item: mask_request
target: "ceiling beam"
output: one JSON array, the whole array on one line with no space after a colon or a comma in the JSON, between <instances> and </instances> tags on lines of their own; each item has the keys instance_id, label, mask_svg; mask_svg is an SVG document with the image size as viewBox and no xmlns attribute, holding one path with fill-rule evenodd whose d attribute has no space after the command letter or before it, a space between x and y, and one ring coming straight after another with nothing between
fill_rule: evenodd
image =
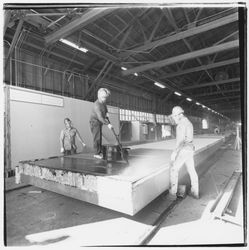
<instances>
[{"instance_id":1,"label":"ceiling beam","mask_svg":"<svg viewBox=\"0 0 249 250\"><path fill-rule=\"evenodd\" d=\"M214 98L206 99L202 99L202 102L209 103L207 102L212 102L217 100L220 101L218 100L228 99L226 98L231 99L240 98L241 96L242 95L238 95L234 96L229 96Z\"/></svg>"},{"instance_id":2,"label":"ceiling beam","mask_svg":"<svg viewBox=\"0 0 249 250\"><path fill-rule=\"evenodd\" d=\"M187 87L182 88L183 90L187 90L191 89L200 88L208 86L218 85L227 83L236 82L240 81L240 79L238 76L237 78L233 78L225 80L216 81L205 83L200 84L196 85L192 85Z\"/></svg>"},{"instance_id":3,"label":"ceiling beam","mask_svg":"<svg viewBox=\"0 0 249 250\"><path fill-rule=\"evenodd\" d=\"M156 32L161 22L161 21L163 18L164 17L162 13L158 20L152 31L150 36L148 40L149 41L151 41L153 39Z\"/></svg>"},{"instance_id":4,"label":"ceiling beam","mask_svg":"<svg viewBox=\"0 0 249 250\"><path fill-rule=\"evenodd\" d=\"M9 10L5 10L4 13L4 22L3 35L5 35L6 30L9 24L11 17L11 11Z\"/></svg>"},{"instance_id":5,"label":"ceiling beam","mask_svg":"<svg viewBox=\"0 0 249 250\"><path fill-rule=\"evenodd\" d=\"M240 88L236 88L238 89L227 90L223 90L221 93L221 91L217 91L208 93L196 94L194 94L195 97L199 97L204 96L213 95L225 93L238 92L240 91Z\"/></svg>"},{"instance_id":6,"label":"ceiling beam","mask_svg":"<svg viewBox=\"0 0 249 250\"><path fill-rule=\"evenodd\" d=\"M237 112L242 110L238 108L237 108L235 109L230 109L218 110L219 113L239 113Z\"/></svg>"},{"instance_id":7,"label":"ceiling beam","mask_svg":"<svg viewBox=\"0 0 249 250\"><path fill-rule=\"evenodd\" d=\"M164 76L160 77L161 81L163 79L170 78L178 76L185 74L196 72L213 68L224 66L231 64L238 63L240 62L240 59L238 58L233 58L235 59L231 59L219 62L207 64L207 65L200 66L184 70L166 74Z\"/></svg>"},{"instance_id":8,"label":"ceiling beam","mask_svg":"<svg viewBox=\"0 0 249 250\"><path fill-rule=\"evenodd\" d=\"M83 40L82 45L85 47L94 54L107 60L109 60L115 63L120 63L120 62L116 57L109 53L96 46L92 43L85 41L84 42Z\"/></svg>"},{"instance_id":9,"label":"ceiling beam","mask_svg":"<svg viewBox=\"0 0 249 250\"><path fill-rule=\"evenodd\" d=\"M5 65L5 69L7 67L10 57L15 47L17 42L23 26L24 19L22 18L21 18L18 23L17 27L15 31L15 33L12 40L10 47L8 51L8 53L6 57Z\"/></svg>"},{"instance_id":10,"label":"ceiling beam","mask_svg":"<svg viewBox=\"0 0 249 250\"><path fill-rule=\"evenodd\" d=\"M114 85L114 86L112 87L118 87L114 84L116 84L122 81L128 86L128 85L131 87L139 88L139 90L150 91L156 94L156 93L157 92L152 90L135 83L126 81L115 75L115 76L112 77L115 78L115 81L111 80L103 80L107 83ZM75 60L63 55L63 53L59 53L52 51L51 50L50 54L54 55L54 56L64 60L72 62L78 65L79 66L79 70L83 65L84 67L83 61ZM24 44L33 48L40 50L42 50L42 48L41 47L36 45L33 43L25 41ZM88 72L87 73L93 80L94 78L95 80L96 76ZM117 86L119 87L117 88L121 88L121 86ZM129 90L127 87L127 91Z\"/></svg>"},{"instance_id":11,"label":"ceiling beam","mask_svg":"<svg viewBox=\"0 0 249 250\"><path fill-rule=\"evenodd\" d=\"M62 27L56 31L46 36L45 37L45 41L48 45L49 44L53 43L64 37L66 37L71 34L77 30L82 28L90 23L94 22L95 21L99 18L109 13L114 9L110 8L93 8L95 9L90 9L83 13L82 16L76 19Z\"/></svg>"},{"instance_id":12,"label":"ceiling beam","mask_svg":"<svg viewBox=\"0 0 249 250\"><path fill-rule=\"evenodd\" d=\"M112 44L113 42L114 41L129 28L132 27L136 20L136 18L141 18L149 9L150 8L146 9L143 11L142 12L142 13L137 14L134 16L133 17L131 21L126 25L125 26L116 36L112 38L112 40L108 43Z\"/></svg>"},{"instance_id":13,"label":"ceiling beam","mask_svg":"<svg viewBox=\"0 0 249 250\"><path fill-rule=\"evenodd\" d=\"M239 40L236 40L228 42L222 44L198 50L173 57L169 58L159 61L144 65L143 65L130 69L127 70L121 73L124 75L127 75L144 71L155 68L159 68L162 67L182 61L192 59L198 57L203 56L214 53L239 47Z\"/></svg>"},{"instance_id":14,"label":"ceiling beam","mask_svg":"<svg viewBox=\"0 0 249 250\"><path fill-rule=\"evenodd\" d=\"M202 25L192 28L189 29L185 31L179 32L171 36L166 37L141 46L139 46L130 50L131 51L125 52L120 54L121 57L125 58L132 54L137 53L151 49L153 49L159 46L171 43L191 36L199 34L202 32L205 32L222 26L233 22L238 20L238 14L236 13L230 15Z\"/></svg>"}]
</instances>

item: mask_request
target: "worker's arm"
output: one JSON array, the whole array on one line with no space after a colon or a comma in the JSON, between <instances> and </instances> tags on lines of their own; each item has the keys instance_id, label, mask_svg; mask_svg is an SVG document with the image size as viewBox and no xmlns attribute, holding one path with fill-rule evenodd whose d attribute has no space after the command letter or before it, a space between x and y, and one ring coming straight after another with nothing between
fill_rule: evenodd
<instances>
[{"instance_id":1,"label":"worker's arm","mask_svg":"<svg viewBox=\"0 0 249 250\"><path fill-rule=\"evenodd\" d=\"M110 121L109 118L109 116L107 112L106 120L108 121L108 125L107 125L110 130L111 128L112 130L113 126Z\"/></svg>"},{"instance_id":2,"label":"worker's arm","mask_svg":"<svg viewBox=\"0 0 249 250\"><path fill-rule=\"evenodd\" d=\"M60 134L60 141L61 151L63 154L64 150L64 131L62 130Z\"/></svg>"},{"instance_id":3,"label":"worker's arm","mask_svg":"<svg viewBox=\"0 0 249 250\"><path fill-rule=\"evenodd\" d=\"M180 125L177 126L176 137L176 147L173 151L171 155L171 161L175 161L176 158L179 152L182 148L184 144L185 138L185 127Z\"/></svg>"},{"instance_id":4,"label":"worker's arm","mask_svg":"<svg viewBox=\"0 0 249 250\"><path fill-rule=\"evenodd\" d=\"M178 152L179 152L183 145L184 145L186 132L185 130L186 130L185 126L181 126L181 125L177 127L176 138L176 146L175 151Z\"/></svg>"},{"instance_id":5,"label":"worker's arm","mask_svg":"<svg viewBox=\"0 0 249 250\"><path fill-rule=\"evenodd\" d=\"M104 118L100 109L100 106L96 104L94 106L94 110L96 114L99 121L103 124L108 125L109 123L105 118L105 116Z\"/></svg>"},{"instance_id":6,"label":"worker's arm","mask_svg":"<svg viewBox=\"0 0 249 250\"><path fill-rule=\"evenodd\" d=\"M84 148L86 145L82 139L77 129L76 130L76 136L77 138L81 143Z\"/></svg>"}]
</instances>

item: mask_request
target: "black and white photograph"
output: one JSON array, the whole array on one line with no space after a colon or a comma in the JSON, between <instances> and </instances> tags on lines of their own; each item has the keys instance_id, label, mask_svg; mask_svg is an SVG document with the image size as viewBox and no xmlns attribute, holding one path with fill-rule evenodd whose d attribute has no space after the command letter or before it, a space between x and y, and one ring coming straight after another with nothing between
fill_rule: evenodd
<instances>
[{"instance_id":1,"label":"black and white photograph","mask_svg":"<svg viewBox=\"0 0 249 250\"><path fill-rule=\"evenodd\" d=\"M76 247L215 247L219 246L245 247L247 243L247 62L247 2L201 3L182 2L176 3L165 1L155 2L93 2L89 3L51 2L6 2L2 4L3 22L2 65L3 69L2 100L3 148L2 153L3 201L2 246L7 247L54 247L70 249Z\"/></svg>"}]
</instances>

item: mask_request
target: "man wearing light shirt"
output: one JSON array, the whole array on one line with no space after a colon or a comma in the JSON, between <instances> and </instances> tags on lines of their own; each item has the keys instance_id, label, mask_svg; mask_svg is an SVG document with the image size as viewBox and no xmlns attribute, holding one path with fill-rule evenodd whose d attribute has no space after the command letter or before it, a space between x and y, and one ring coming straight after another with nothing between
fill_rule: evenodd
<instances>
[{"instance_id":1,"label":"man wearing light shirt","mask_svg":"<svg viewBox=\"0 0 249 250\"><path fill-rule=\"evenodd\" d=\"M178 186L178 175L181 168L185 162L189 176L190 174L191 186L190 195L197 199L199 198L199 189L198 176L195 169L194 160L194 156L193 133L193 125L185 115L184 117L184 111L181 107L177 106L173 108L171 116L177 125L176 130L176 149L172 152L171 156L170 179L170 191L169 189L170 198L174 200L176 198Z\"/></svg>"},{"instance_id":2,"label":"man wearing light shirt","mask_svg":"<svg viewBox=\"0 0 249 250\"><path fill-rule=\"evenodd\" d=\"M100 88L98 91L98 98L94 103L94 104L90 118L90 127L93 137L93 146L95 151L94 156L94 157L98 159L102 159L103 158L102 149L102 127L103 125L107 125L110 130L113 127L110 123L108 117L108 110L106 104L107 99L110 95L110 91L108 89L104 88Z\"/></svg>"},{"instance_id":3,"label":"man wearing light shirt","mask_svg":"<svg viewBox=\"0 0 249 250\"><path fill-rule=\"evenodd\" d=\"M69 118L65 118L64 121L65 127L66 128L61 131L60 137L61 153L64 153L62 154L67 155L76 154L76 149L77 151L75 140L76 137L81 142L83 149L86 145L83 141L77 129L73 127L72 128L72 123L70 119Z\"/></svg>"}]
</instances>

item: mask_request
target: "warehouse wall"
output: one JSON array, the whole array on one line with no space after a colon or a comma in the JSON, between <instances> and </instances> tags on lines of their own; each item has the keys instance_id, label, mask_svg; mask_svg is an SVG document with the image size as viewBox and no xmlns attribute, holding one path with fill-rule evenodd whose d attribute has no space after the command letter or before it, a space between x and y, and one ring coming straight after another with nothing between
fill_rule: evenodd
<instances>
[{"instance_id":1,"label":"warehouse wall","mask_svg":"<svg viewBox=\"0 0 249 250\"><path fill-rule=\"evenodd\" d=\"M23 87L60 95L81 99L83 100L94 78L88 76L83 74L82 69L70 69L68 64L64 61L57 61L47 56L42 56L42 51L38 54L32 53L23 49L18 49L11 61L11 70L8 66L7 72L12 74L5 74L4 78L6 83L11 85ZM105 78L98 87L97 85L93 90L93 94L90 98L91 102L97 97L97 91L99 87L108 87L111 91L112 94L109 101L110 105L118 107L148 112L154 110L154 97L148 92L134 88L131 85L125 86L117 81L114 88Z\"/></svg>"},{"instance_id":2,"label":"warehouse wall","mask_svg":"<svg viewBox=\"0 0 249 250\"><path fill-rule=\"evenodd\" d=\"M92 151L92 138L89 125L89 118L93 103L66 97L45 94L42 92L15 87L10 87L10 123L11 145L11 154L12 168L16 166L20 160L29 160L39 158L45 158L57 155L60 155L60 149L59 138L61 130L64 128L64 118L68 117L73 121L73 125L77 128L81 136L88 146L87 151ZM119 120L118 109L113 107L109 107L110 115L110 119L116 131L119 131ZM104 138L103 143L115 143L115 139L110 130L105 126L103 130ZM77 142L78 150L82 150L81 145Z\"/></svg>"}]
</instances>

